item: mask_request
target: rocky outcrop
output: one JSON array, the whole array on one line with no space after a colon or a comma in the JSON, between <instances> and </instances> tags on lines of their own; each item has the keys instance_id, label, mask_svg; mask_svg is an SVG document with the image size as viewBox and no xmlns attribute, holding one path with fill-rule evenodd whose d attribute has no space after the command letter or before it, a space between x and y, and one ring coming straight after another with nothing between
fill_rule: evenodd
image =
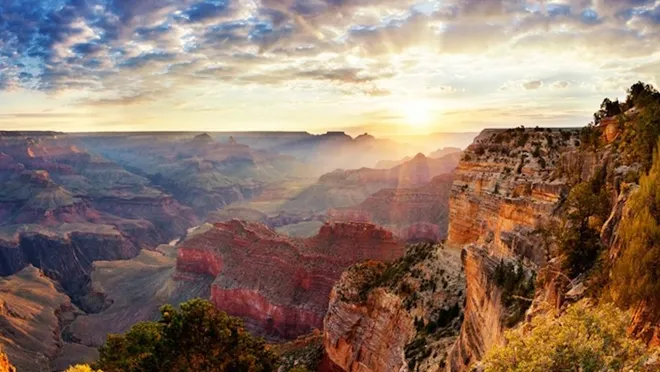
<instances>
[{"instance_id":1,"label":"rocky outcrop","mask_svg":"<svg viewBox=\"0 0 660 372\"><path fill-rule=\"evenodd\" d=\"M208 275L215 279L211 287L211 299L219 309L244 318L248 327L262 334L277 338L292 338L308 333L315 328L320 329L327 306L330 290L344 269L357 262L370 259L389 261L400 257L404 250L403 244L395 239L390 232L367 224L326 224L320 229L319 234L311 238L299 239L283 236L261 224L234 220L224 223L217 223L207 230L191 236L180 244L177 259L177 271L182 275L189 273Z\"/></svg>"},{"instance_id":2,"label":"rocky outcrop","mask_svg":"<svg viewBox=\"0 0 660 372\"><path fill-rule=\"evenodd\" d=\"M465 284L456 252L445 250L440 246L422 244L411 246L405 256L389 265L376 262L369 262L356 265L346 271L330 293L330 304L324 322L324 344L328 362L336 369L346 371L438 371L443 369L447 362L447 351L455 339L460 325L460 312L463 304Z\"/></svg>"},{"instance_id":3,"label":"rocky outcrop","mask_svg":"<svg viewBox=\"0 0 660 372\"><path fill-rule=\"evenodd\" d=\"M385 189L374 194L355 207L328 210L328 219L335 222L348 221L357 221L377 224L393 232L398 238L408 241L441 241L447 237L447 231L449 212L449 194L452 188L453 177L450 173L436 177L428 184L421 187L413 188Z\"/></svg>"}]
</instances>

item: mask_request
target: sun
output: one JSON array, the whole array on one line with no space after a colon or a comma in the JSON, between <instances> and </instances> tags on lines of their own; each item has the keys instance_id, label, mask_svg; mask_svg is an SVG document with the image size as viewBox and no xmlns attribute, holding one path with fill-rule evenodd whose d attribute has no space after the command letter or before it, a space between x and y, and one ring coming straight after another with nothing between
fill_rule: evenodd
<instances>
[{"instance_id":1,"label":"sun","mask_svg":"<svg viewBox=\"0 0 660 372\"><path fill-rule=\"evenodd\" d=\"M402 108L403 113L406 123L410 126L417 128L422 128L426 127L430 124L431 120L430 106L427 102L421 101L412 101L404 104Z\"/></svg>"}]
</instances>

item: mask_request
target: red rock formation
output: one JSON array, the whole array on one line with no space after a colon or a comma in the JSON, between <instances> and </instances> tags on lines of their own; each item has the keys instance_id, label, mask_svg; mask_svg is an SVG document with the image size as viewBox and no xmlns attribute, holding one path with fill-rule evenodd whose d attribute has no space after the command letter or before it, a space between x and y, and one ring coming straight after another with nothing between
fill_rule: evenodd
<instances>
[{"instance_id":1,"label":"red rock formation","mask_svg":"<svg viewBox=\"0 0 660 372\"><path fill-rule=\"evenodd\" d=\"M177 270L182 273L189 272L214 276L211 298L219 308L231 314L243 317L251 328L272 336L291 338L307 333L314 328L321 328L328 301L330 290L345 268L362 260L375 259L387 261L400 257L404 251L404 245L393 237L390 232L368 224L327 224L322 227L318 235L310 238L299 239L283 236L258 223L234 220L226 223L217 223L210 230L193 235L180 244L177 260Z\"/></svg>"}]
</instances>

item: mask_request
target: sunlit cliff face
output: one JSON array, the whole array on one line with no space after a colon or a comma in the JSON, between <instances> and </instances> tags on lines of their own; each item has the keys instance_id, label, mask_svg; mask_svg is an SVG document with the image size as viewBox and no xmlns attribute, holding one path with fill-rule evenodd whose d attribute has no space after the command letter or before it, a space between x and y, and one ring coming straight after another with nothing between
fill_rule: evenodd
<instances>
[{"instance_id":1,"label":"sunlit cliff face","mask_svg":"<svg viewBox=\"0 0 660 372\"><path fill-rule=\"evenodd\" d=\"M117 0L4 0L0 2L0 127L4 129L51 129L75 131L116 130L182 130L225 130L346 130L350 133L369 131L379 135L476 130L486 126L545 125L582 125L589 121L592 106L604 97L624 96L625 87L638 80L660 83L660 2L656 0L567 0L545 1L505 0L173 0L151 1Z\"/></svg>"}]
</instances>

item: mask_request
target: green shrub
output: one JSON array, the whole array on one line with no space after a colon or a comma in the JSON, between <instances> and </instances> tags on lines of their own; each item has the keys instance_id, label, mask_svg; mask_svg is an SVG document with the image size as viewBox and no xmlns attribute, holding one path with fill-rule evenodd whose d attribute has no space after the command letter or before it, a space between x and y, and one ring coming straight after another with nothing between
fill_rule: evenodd
<instances>
[{"instance_id":1,"label":"green shrub","mask_svg":"<svg viewBox=\"0 0 660 372\"><path fill-rule=\"evenodd\" d=\"M217 310L210 302L197 299L181 304L179 311L168 305L161 307L161 319L157 322L144 322L136 324L124 335L110 335L100 351L100 359L97 366L106 372L211 371L275 371L278 366L278 358L265 348L265 342L261 339L252 336L244 330L242 321Z\"/></svg>"},{"instance_id":2,"label":"green shrub","mask_svg":"<svg viewBox=\"0 0 660 372\"><path fill-rule=\"evenodd\" d=\"M540 151L540 147L539 146L535 146L532 152L532 156L535 158L539 158L541 155Z\"/></svg>"},{"instance_id":3,"label":"green shrub","mask_svg":"<svg viewBox=\"0 0 660 372\"><path fill-rule=\"evenodd\" d=\"M522 132L522 133L518 135L516 142L516 146L520 147L524 147L526 144L529 138L529 134L525 132Z\"/></svg>"},{"instance_id":4,"label":"green shrub","mask_svg":"<svg viewBox=\"0 0 660 372\"><path fill-rule=\"evenodd\" d=\"M655 369L645 367L645 363L650 359L651 353L642 343L627 337L626 329L629 319L627 315L611 305L590 306L587 302L583 301L569 307L565 313L559 317L552 313L535 317L532 323L530 332L525 326L506 333L507 345L493 348L487 353L483 361L486 372L535 372L558 371L650 371Z\"/></svg>"},{"instance_id":5,"label":"green shrub","mask_svg":"<svg viewBox=\"0 0 660 372\"><path fill-rule=\"evenodd\" d=\"M581 129L580 134L580 140L577 145L582 147L587 150L597 150L601 145L601 140L602 132L601 128L591 123L585 127Z\"/></svg>"},{"instance_id":6,"label":"green shrub","mask_svg":"<svg viewBox=\"0 0 660 372\"><path fill-rule=\"evenodd\" d=\"M648 104L629 124L624 131L621 140L621 150L627 156L629 163L636 162L641 163L645 171L649 170L651 166L653 158L653 152L657 143L657 140L660 135L660 101Z\"/></svg>"},{"instance_id":7,"label":"green shrub","mask_svg":"<svg viewBox=\"0 0 660 372\"><path fill-rule=\"evenodd\" d=\"M653 306L660 306L660 271L658 267L660 260L660 160L656 152L655 159L649 173L641 177L639 189L629 198L627 207L630 212L629 217L622 220L619 232L622 249L621 256L614 265L612 279L612 286L614 290L614 297L620 305L627 306L643 301Z\"/></svg>"}]
</instances>

